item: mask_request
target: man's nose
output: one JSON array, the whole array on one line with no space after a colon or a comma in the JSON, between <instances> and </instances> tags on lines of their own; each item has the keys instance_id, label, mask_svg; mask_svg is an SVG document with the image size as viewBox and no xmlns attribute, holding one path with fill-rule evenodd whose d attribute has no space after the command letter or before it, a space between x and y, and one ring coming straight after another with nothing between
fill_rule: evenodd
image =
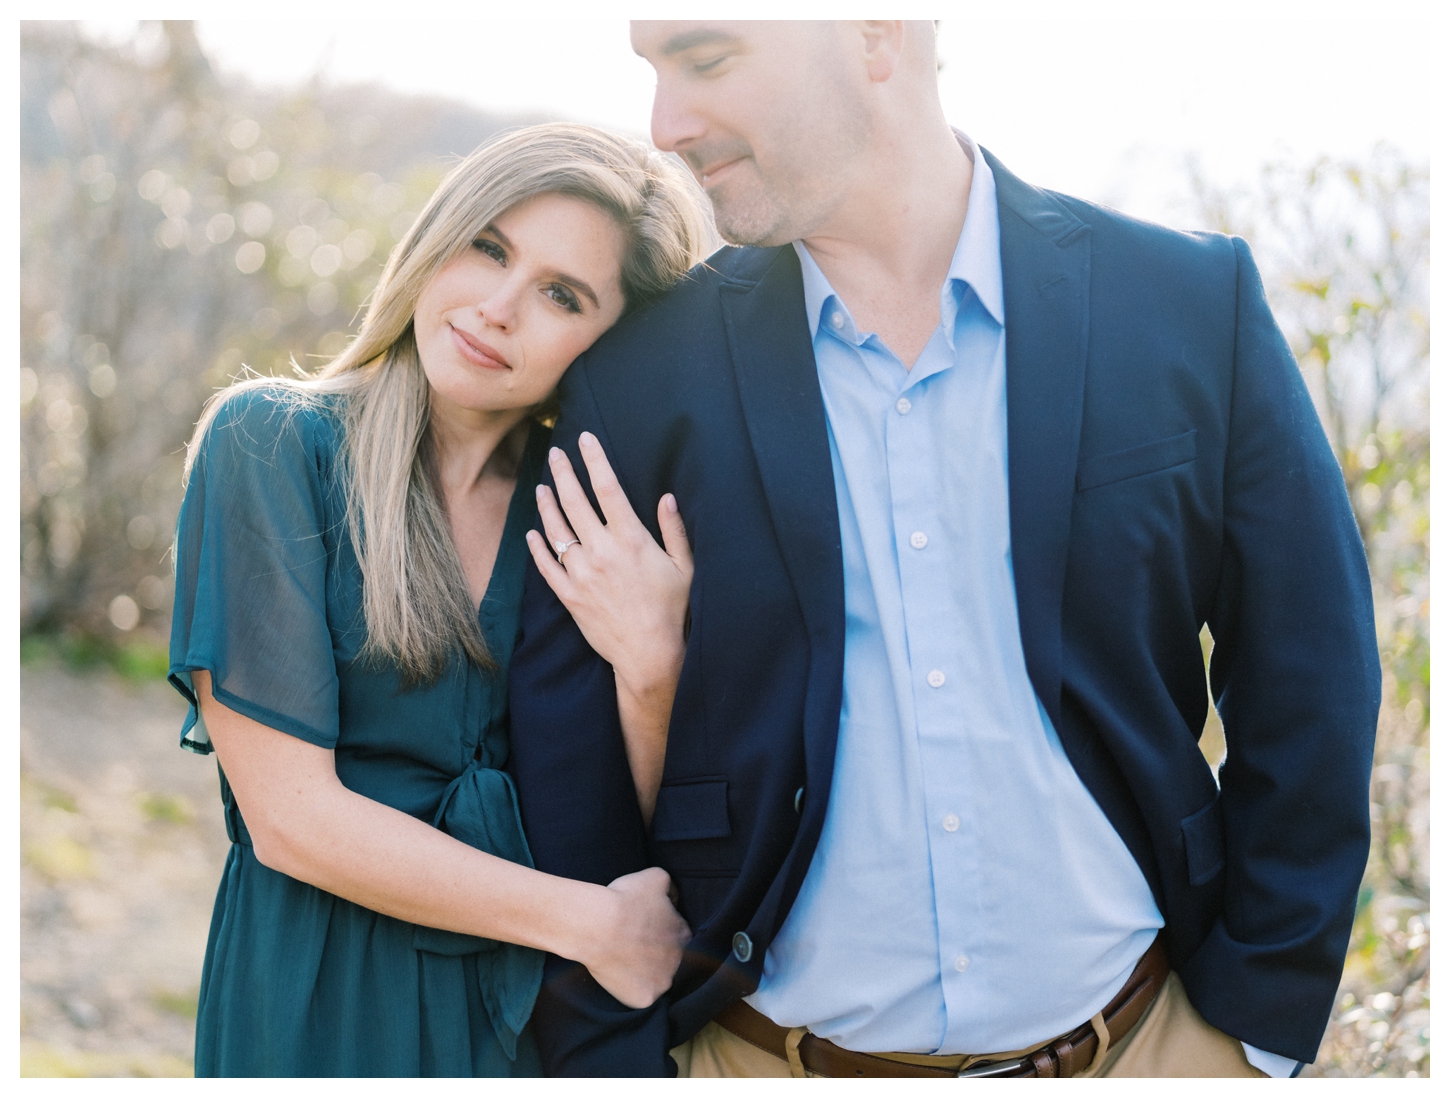
<instances>
[{"instance_id":1,"label":"man's nose","mask_svg":"<svg viewBox=\"0 0 1450 1098\"><path fill-rule=\"evenodd\" d=\"M706 127L704 119L678 82L662 74L657 81L651 115L651 138L658 149L668 152L680 152L705 135Z\"/></svg>"}]
</instances>

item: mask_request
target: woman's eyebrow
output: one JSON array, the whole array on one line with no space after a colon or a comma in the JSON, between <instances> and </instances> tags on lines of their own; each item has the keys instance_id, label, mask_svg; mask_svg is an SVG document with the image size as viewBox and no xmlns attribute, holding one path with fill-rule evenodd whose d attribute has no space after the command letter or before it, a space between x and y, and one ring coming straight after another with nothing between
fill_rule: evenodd
<instances>
[{"instance_id":1,"label":"woman's eyebrow","mask_svg":"<svg viewBox=\"0 0 1450 1098\"><path fill-rule=\"evenodd\" d=\"M496 237L503 245L507 251L513 251L513 245L502 231L499 230L494 224L490 223L484 227L482 231Z\"/></svg>"},{"instance_id":2,"label":"woman's eyebrow","mask_svg":"<svg viewBox=\"0 0 1450 1098\"><path fill-rule=\"evenodd\" d=\"M595 307L599 308L599 302L596 294L587 283L564 272L556 271L550 273L553 279L574 289L591 301Z\"/></svg>"},{"instance_id":3,"label":"woman's eyebrow","mask_svg":"<svg viewBox=\"0 0 1450 1098\"><path fill-rule=\"evenodd\" d=\"M595 307L599 307L598 297L588 283L563 271L554 270L547 273L549 277L574 289L590 300ZM483 231L497 238L507 251L514 252L513 246L506 236L494 224L486 225Z\"/></svg>"}]
</instances>

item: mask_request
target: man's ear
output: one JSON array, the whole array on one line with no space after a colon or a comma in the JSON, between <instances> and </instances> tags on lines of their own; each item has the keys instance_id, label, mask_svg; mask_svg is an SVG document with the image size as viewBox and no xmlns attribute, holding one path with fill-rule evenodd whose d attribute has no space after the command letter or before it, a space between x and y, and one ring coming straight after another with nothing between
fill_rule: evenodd
<instances>
[{"instance_id":1,"label":"man's ear","mask_svg":"<svg viewBox=\"0 0 1450 1098\"><path fill-rule=\"evenodd\" d=\"M896 72L902 56L905 44L905 26L903 21L860 20L860 24L868 78L875 83L884 83Z\"/></svg>"}]
</instances>

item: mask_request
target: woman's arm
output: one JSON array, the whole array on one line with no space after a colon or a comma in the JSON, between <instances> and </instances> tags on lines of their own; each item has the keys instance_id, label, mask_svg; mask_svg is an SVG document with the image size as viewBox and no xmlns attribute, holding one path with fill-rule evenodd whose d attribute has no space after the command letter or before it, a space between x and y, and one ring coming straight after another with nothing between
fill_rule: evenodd
<instances>
[{"instance_id":1,"label":"woman's arm","mask_svg":"<svg viewBox=\"0 0 1450 1098\"><path fill-rule=\"evenodd\" d=\"M666 494L658 503L658 519L665 547L662 551L637 517L595 436L582 432L578 443L605 521L601 523L563 452L552 448L549 463L559 493L558 503L547 485L538 488L538 502L549 545L533 530L527 536L536 565L597 653L613 667L626 752L645 825L651 822L662 774L672 705L685 654L685 623L694 564L687 534L673 495ZM557 546L575 541L556 559Z\"/></svg>"},{"instance_id":2,"label":"woman's arm","mask_svg":"<svg viewBox=\"0 0 1450 1098\"><path fill-rule=\"evenodd\" d=\"M198 703L220 763L245 818L256 857L263 865L376 911L406 921L542 949L584 963L596 980L627 1007L647 1007L669 988L690 932L668 899L669 877L656 868L622 877L604 887L545 874L474 849L415 818L350 791L337 779L332 752L242 716L214 699L207 671L192 672Z\"/></svg>"}]
</instances>

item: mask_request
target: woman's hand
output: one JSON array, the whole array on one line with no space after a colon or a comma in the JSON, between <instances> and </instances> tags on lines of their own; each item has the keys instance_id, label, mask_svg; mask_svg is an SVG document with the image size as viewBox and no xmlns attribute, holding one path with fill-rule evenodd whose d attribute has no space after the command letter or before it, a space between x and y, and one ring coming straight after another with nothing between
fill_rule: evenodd
<instances>
[{"instance_id":1,"label":"woman's hand","mask_svg":"<svg viewBox=\"0 0 1450 1098\"><path fill-rule=\"evenodd\" d=\"M601 524L564 452L551 448L549 459L559 498L544 484L537 489L538 505L551 549L536 532L529 531L529 545L541 573L574 618L591 647L613 667L622 684L638 694L667 681L673 688L684 653L684 625L694 560L673 495L666 494L659 502L658 518L665 545L662 551L634 512L597 439L586 431L579 436L579 447L605 520Z\"/></svg>"},{"instance_id":2,"label":"woman's hand","mask_svg":"<svg viewBox=\"0 0 1450 1098\"><path fill-rule=\"evenodd\" d=\"M624 1005L637 1009L649 1006L668 990L683 956L683 950L690 937L690 930L669 899L670 877L663 869L650 868L615 879L607 888L613 899L609 914L602 921L595 945L581 959L597 982Z\"/></svg>"},{"instance_id":3,"label":"woman's hand","mask_svg":"<svg viewBox=\"0 0 1450 1098\"><path fill-rule=\"evenodd\" d=\"M650 822L661 776L670 712L685 652L684 627L694 560L674 497L668 494L659 501L658 518L665 546L662 551L635 514L596 437L586 432L579 436L580 449L605 521L601 523L563 451L551 449L550 463L559 497L543 484L538 488L538 503L549 545L533 530L526 536L538 569L575 620L588 643L614 670L626 750L645 823Z\"/></svg>"},{"instance_id":4,"label":"woman's hand","mask_svg":"<svg viewBox=\"0 0 1450 1098\"><path fill-rule=\"evenodd\" d=\"M399 920L534 947L584 963L610 992L632 1007L648 1006L669 987L690 932L669 900L670 880L663 870L652 869L619 878L608 887L546 874L470 847L414 817L345 788L337 777L333 752L235 713L213 697L210 672L195 670L191 679L211 740L251 836L253 854L262 865Z\"/></svg>"}]
</instances>

